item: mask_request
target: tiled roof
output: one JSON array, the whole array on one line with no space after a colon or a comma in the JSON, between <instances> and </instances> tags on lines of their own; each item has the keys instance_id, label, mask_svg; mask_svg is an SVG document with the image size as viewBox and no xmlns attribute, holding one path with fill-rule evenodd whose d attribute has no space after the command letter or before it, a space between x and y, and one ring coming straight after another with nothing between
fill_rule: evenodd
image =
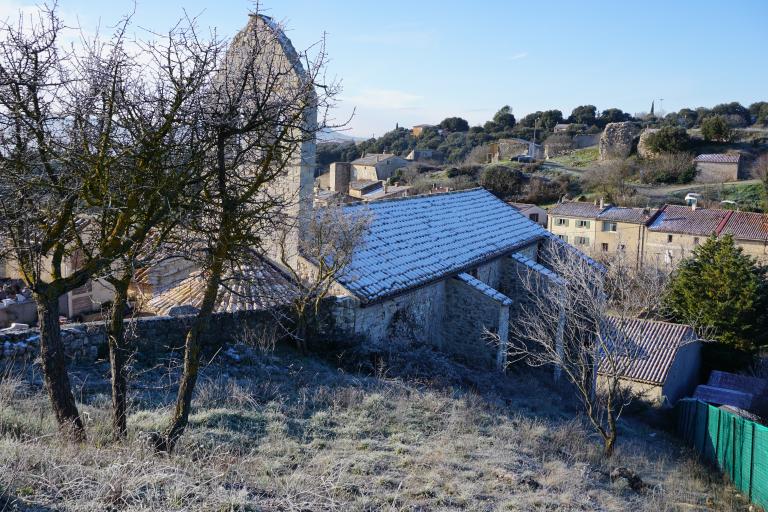
<instances>
[{"instance_id":1,"label":"tiled roof","mask_svg":"<svg viewBox=\"0 0 768 512\"><path fill-rule=\"evenodd\" d=\"M288 303L298 295L298 289L292 281L272 264L264 260L259 260L250 266L225 275L219 288L219 292L214 312L232 312L254 310L264 310ZM195 272L187 278L152 298L148 303L149 309L159 315L166 315L173 307L185 305L199 307L202 302L205 285L205 280L199 272Z\"/></svg>"},{"instance_id":2,"label":"tiled roof","mask_svg":"<svg viewBox=\"0 0 768 512\"><path fill-rule=\"evenodd\" d=\"M369 154L355 160L350 163L360 165L374 165L378 163L390 159L396 156L393 154Z\"/></svg>"},{"instance_id":3,"label":"tiled roof","mask_svg":"<svg viewBox=\"0 0 768 512\"><path fill-rule=\"evenodd\" d=\"M466 273L461 273L455 277L484 295L506 306L510 305L514 302L510 298L479 280Z\"/></svg>"},{"instance_id":4,"label":"tiled roof","mask_svg":"<svg viewBox=\"0 0 768 512\"><path fill-rule=\"evenodd\" d=\"M650 231L666 232L708 236L717 232L732 212L727 210L698 208L694 210L688 206L667 205L661 209L658 215L648 227Z\"/></svg>"},{"instance_id":5,"label":"tiled roof","mask_svg":"<svg viewBox=\"0 0 768 512\"><path fill-rule=\"evenodd\" d=\"M586 202L573 201L571 202L565 202L558 204L550 209L548 213L552 215L568 217L578 217L594 219L605 209L592 203Z\"/></svg>"},{"instance_id":6,"label":"tiled roof","mask_svg":"<svg viewBox=\"0 0 768 512\"><path fill-rule=\"evenodd\" d=\"M656 209L621 207L613 206L608 208L598 215L597 219L601 220L640 224L646 224L658 210Z\"/></svg>"},{"instance_id":7,"label":"tiled roof","mask_svg":"<svg viewBox=\"0 0 768 512\"><path fill-rule=\"evenodd\" d=\"M694 160L695 162L710 163L738 163L741 157L741 155L737 153L728 153L724 154L702 154L697 156Z\"/></svg>"},{"instance_id":8,"label":"tiled roof","mask_svg":"<svg viewBox=\"0 0 768 512\"><path fill-rule=\"evenodd\" d=\"M751 240L768 241L768 215L748 212L733 212L719 234L732 234L734 238Z\"/></svg>"},{"instance_id":9,"label":"tiled roof","mask_svg":"<svg viewBox=\"0 0 768 512\"><path fill-rule=\"evenodd\" d=\"M631 346L631 355L615 358L620 375L624 378L656 385L663 385L679 348L685 344L697 340L692 328L687 325L641 319L620 319L611 317L609 321L616 330L621 332L627 339L621 346ZM600 363L599 373L611 373L605 357Z\"/></svg>"},{"instance_id":10,"label":"tiled roof","mask_svg":"<svg viewBox=\"0 0 768 512\"><path fill-rule=\"evenodd\" d=\"M371 216L370 226L364 242L356 251L344 275L339 278L339 282L364 302L376 301L435 281L547 236L547 231L484 189L472 189L463 191L375 201L367 204L346 206L346 212L367 211Z\"/></svg>"}]
</instances>

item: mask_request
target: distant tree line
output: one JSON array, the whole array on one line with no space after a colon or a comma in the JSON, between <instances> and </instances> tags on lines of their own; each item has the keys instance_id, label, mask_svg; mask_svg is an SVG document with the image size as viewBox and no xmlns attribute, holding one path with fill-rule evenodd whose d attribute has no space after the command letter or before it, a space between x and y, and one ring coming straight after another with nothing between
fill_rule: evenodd
<instances>
[{"instance_id":1,"label":"distant tree line","mask_svg":"<svg viewBox=\"0 0 768 512\"><path fill-rule=\"evenodd\" d=\"M733 129L751 126L768 126L768 101L759 101L746 107L737 102L719 104L713 107L684 108L660 117L653 114L629 114L618 108L610 108L600 111L593 105L579 105L567 116L557 109L533 112L517 120L510 105L504 106L496 112L492 119L482 125L470 126L467 120L460 117L448 117L435 126L425 128L419 136L415 137L410 129L399 127L377 138L371 138L358 144L352 142L320 144L318 148L318 165L325 166L334 161L349 161L359 157L364 153L391 153L404 156L414 149L428 149L435 150L442 154L446 163L455 164L463 162L474 148L505 138L517 138L542 142L551 135L557 124L566 123L583 126L578 130L598 134L608 123L634 121L645 127L681 129L673 132L668 130L664 135L682 139L686 129L700 128L706 141L729 142L733 136Z\"/></svg>"}]
</instances>

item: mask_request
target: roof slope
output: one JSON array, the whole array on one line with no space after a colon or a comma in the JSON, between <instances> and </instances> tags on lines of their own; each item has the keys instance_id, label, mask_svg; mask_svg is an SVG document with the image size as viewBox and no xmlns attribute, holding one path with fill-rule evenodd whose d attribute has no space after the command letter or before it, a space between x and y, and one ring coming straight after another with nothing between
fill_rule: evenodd
<instances>
[{"instance_id":1,"label":"roof slope","mask_svg":"<svg viewBox=\"0 0 768 512\"><path fill-rule=\"evenodd\" d=\"M354 160L350 163L357 165L375 165L378 163L383 162L397 156L393 154L382 153L384 154L369 154Z\"/></svg>"},{"instance_id":2,"label":"roof slope","mask_svg":"<svg viewBox=\"0 0 768 512\"><path fill-rule=\"evenodd\" d=\"M732 212L727 210L713 209L693 209L687 206L671 205L666 205L662 209L652 223L647 228L651 231L656 231L708 236L714 233L718 233L718 230Z\"/></svg>"},{"instance_id":3,"label":"roof slope","mask_svg":"<svg viewBox=\"0 0 768 512\"><path fill-rule=\"evenodd\" d=\"M597 205L587 202L571 201L558 204L550 209L548 213L552 215L571 217L580 217L594 219L605 209Z\"/></svg>"},{"instance_id":4,"label":"roof slope","mask_svg":"<svg viewBox=\"0 0 768 512\"><path fill-rule=\"evenodd\" d=\"M340 283L364 302L376 301L440 279L547 236L546 230L484 189L471 190L377 201L364 205L345 206L345 212L367 211L371 216L370 227L363 244L357 249L345 274L338 279Z\"/></svg>"},{"instance_id":5,"label":"roof slope","mask_svg":"<svg viewBox=\"0 0 768 512\"><path fill-rule=\"evenodd\" d=\"M622 331L627 340L627 344L632 344L633 352L631 356L617 358L620 373L623 378L656 385L663 385L679 348L685 344L697 339L692 328L687 325L659 321L640 319L626 319L610 318L610 322L614 328ZM610 373L606 359L602 359L599 370L602 373Z\"/></svg>"},{"instance_id":6,"label":"roof slope","mask_svg":"<svg viewBox=\"0 0 768 512\"><path fill-rule=\"evenodd\" d=\"M768 215L764 214L747 212L733 212L728 219L725 225L718 234L729 234L734 236L734 238L741 239L764 241L768 241Z\"/></svg>"},{"instance_id":7,"label":"roof slope","mask_svg":"<svg viewBox=\"0 0 768 512\"><path fill-rule=\"evenodd\" d=\"M598 219L601 220L639 224L645 224L654 216L657 211L656 209L633 207L623 207L611 206L598 215Z\"/></svg>"},{"instance_id":8,"label":"roof slope","mask_svg":"<svg viewBox=\"0 0 768 512\"><path fill-rule=\"evenodd\" d=\"M727 153L725 154L702 154L697 156L694 160L695 162L710 163L738 163L742 155L735 153Z\"/></svg>"},{"instance_id":9,"label":"roof slope","mask_svg":"<svg viewBox=\"0 0 768 512\"><path fill-rule=\"evenodd\" d=\"M292 281L272 264L265 260L260 259L251 265L236 272L230 272L222 278L214 311L215 313L260 310L265 310L289 303L298 296L298 289ZM206 283L202 275L197 272L152 298L148 304L149 308L158 315L167 315L171 308L184 305L189 305L199 308L202 302Z\"/></svg>"}]
</instances>

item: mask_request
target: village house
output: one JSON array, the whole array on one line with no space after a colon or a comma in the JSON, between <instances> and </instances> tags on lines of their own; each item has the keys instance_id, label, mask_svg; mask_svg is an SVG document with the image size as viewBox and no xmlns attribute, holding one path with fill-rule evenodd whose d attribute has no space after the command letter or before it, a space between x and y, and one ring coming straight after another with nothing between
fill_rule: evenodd
<instances>
[{"instance_id":1,"label":"village house","mask_svg":"<svg viewBox=\"0 0 768 512\"><path fill-rule=\"evenodd\" d=\"M695 157L694 161L696 168L696 174L695 181L705 183L718 183L734 181L744 178L746 172L744 168L744 160L740 154L736 153L727 153L723 154L702 154Z\"/></svg>"},{"instance_id":2,"label":"village house","mask_svg":"<svg viewBox=\"0 0 768 512\"><path fill-rule=\"evenodd\" d=\"M691 395L699 382L701 363L701 344L692 327L687 325L644 319L627 319L611 318L611 325L626 338L626 345L632 348L626 357L615 357L611 359L618 370L621 385L627 388L633 393L645 400L659 405L672 406L680 399ZM612 371L604 358L598 370L598 385L605 385L605 379Z\"/></svg>"},{"instance_id":3,"label":"village house","mask_svg":"<svg viewBox=\"0 0 768 512\"><path fill-rule=\"evenodd\" d=\"M335 162L330 164L329 185L331 191L348 193L350 183L354 181L366 180L375 181L382 181L387 180L394 175L396 170L407 167L409 163L406 159L392 154L368 154L351 162Z\"/></svg>"},{"instance_id":4,"label":"village house","mask_svg":"<svg viewBox=\"0 0 768 512\"><path fill-rule=\"evenodd\" d=\"M413 136L416 137L420 137L426 128L435 128L435 126L434 125L426 124L420 124L418 125L413 126L411 131Z\"/></svg>"},{"instance_id":5,"label":"village house","mask_svg":"<svg viewBox=\"0 0 768 512\"><path fill-rule=\"evenodd\" d=\"M405 158L405 159L412 162L441 162L444 156L439 152L435 150L427 149L412 149Z\"/></svg>"},{"instance_id":6,"label":"village house","mask_svg":"<svg viewBox=\"0 0 768 512\"><path fill-rule=\"evenodd\" d=\"M548 229L556 236L595 258L620 254L638 265L651 264L659 266L674 266L683 258L690 256L694 249L709 236L732 235L737 246L761 263L768 263L768 215L719 209L698 208L694 202L691 206L666 205L660 209L618 207L610 205L598 205L586 202L563 202L549 209Z\"/></svg>"},{"instance_id":7,"label":"village house","mask_svg":"<svg viewBox=\"0 0 768 512\"><path fill-rule=\"evenodd\" d=\"M544 209L534 204L514 202L509 202L509 204L515 208L528 218L546 228L547 226L547 211Z\"/></svg>"}]
</instances>

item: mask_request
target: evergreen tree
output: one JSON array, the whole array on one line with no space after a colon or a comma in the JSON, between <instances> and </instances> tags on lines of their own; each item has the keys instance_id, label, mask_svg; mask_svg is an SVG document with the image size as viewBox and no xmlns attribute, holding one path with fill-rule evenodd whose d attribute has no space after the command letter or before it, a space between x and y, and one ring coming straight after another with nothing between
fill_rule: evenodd
<instances>
[{"instance_id":1,"label":"evergreen tree","mask_svg":"<svg viewBox=\"0 0 768 512\"><path fill-rule=\"evenodd\" d=\"M768 304L768 284L765 267L757 266L753 258L742 253L742 249L734 245L732 236L726 235L720 238L712 237L695 249L692 256L682 261L675 272L664 297L665 304L676 320L709 330L714 331L714 339L741 349L752 349L765 341L768 325L766 311Z\"/></svg>"}]
</instances>

